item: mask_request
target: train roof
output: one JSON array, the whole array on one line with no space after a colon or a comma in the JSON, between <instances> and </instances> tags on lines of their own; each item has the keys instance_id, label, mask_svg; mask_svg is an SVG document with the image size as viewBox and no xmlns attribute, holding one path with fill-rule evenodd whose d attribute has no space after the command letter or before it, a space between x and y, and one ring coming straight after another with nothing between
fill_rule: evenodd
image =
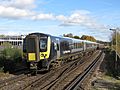
<instances>
[{"instance_id":1,"label":"train roof","mask_svg":"<svg viewBox=\"0 0 120 90\"><path fill-rule=\"evenodd\" d=\"M27 35L43 35L52 36L49 34L47 34L35 32L36 33L31 33Z\"/></svg>"},{"instance_id":2,"label":"train roof","mask_svg":"<svg viewBox=\"0 0 120 90\"><path fill-rule=\"evenodd\" d=\"M84 42L88 43L92 43L97 44L96 42L88 41L89 40L84 40Z\"/></svg>"},{"instance_id":3,"label":"train roof","mask_svg":"<svg viewBox=\"0 0 120 90\"><path fill-rule=\"evenodd\" d=\"M67 37L60 36L62 37L59 38L69 39L77 42L78 41L83 41L85 40L78 39Z\"/></svg>"},{"instance_id":4,"label":"train roof","mask_svg":"<svg viewBox=\"0 0 120 90\"><path fill-rule=\"evenodd\" d=\"M39 33L35 32L37 33L31 33L28 35L41 35L39 34L43 35L52 36L53 37L65 39L72 40L76 42L80 42L79 41L87 43L91 43L98 44L98 43L86 40L77 39L68 37L58 36L54 36L49 34Z\"/></svg>"}]
</instances>

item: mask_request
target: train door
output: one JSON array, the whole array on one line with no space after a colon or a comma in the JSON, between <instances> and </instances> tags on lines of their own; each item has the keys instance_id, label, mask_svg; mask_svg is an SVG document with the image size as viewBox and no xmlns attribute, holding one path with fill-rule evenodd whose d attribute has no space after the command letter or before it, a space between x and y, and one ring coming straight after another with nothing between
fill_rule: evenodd
<instances>
[{"instance_id":1,"label":"train door","mask_svg":"<svg viewBox=\"0 0 120 90\"><path fill-rule=\"evenodd\" d=\"M39 59L39 46L38 37L36 36L29 36L27 39L27 46L28 60L29 62L38 61Z\"/></svg>"},{"instance_id":2,"label":"train door","mask_svg":"<svg viewBox=\"0 0 120 90\"><path fill-rule=\"evenodd\" d=\"M56 39L57 43L57 59L59 59L60 55L60 42L58 38Z\"/></svg>"}]
</instances>

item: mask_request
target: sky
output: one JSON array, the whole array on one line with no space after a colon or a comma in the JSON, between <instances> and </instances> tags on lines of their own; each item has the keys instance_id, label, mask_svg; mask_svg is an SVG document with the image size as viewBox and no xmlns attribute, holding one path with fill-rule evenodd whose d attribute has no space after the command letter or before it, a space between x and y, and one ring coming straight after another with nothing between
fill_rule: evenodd
<instances>
[{"instance_id":1,"label":"sky","mask_svg":"<svg viewBox=\"0 0 120 90\"><path fill-rule=\"evenodd\" d=\"M120 0L0 0L0 34L11 35L16 35L27 34L35 32L37 32L49 34L57 36L60 36L64 34L72 33L73 35L77 35L81 37L83 35L89 35L94 37L98 40L106 41L110 41L111 36L113 32L113 31L108 30L111 28L115 28L120 27Z\"/></svg>"}]
</instances>

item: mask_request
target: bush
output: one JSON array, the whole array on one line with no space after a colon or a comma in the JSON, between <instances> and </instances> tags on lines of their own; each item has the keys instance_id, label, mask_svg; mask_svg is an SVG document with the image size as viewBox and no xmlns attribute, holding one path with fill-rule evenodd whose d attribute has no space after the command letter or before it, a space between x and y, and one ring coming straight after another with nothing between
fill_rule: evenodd
<instances>
[{"instance_id":1,"label":"bush","mask_svg":"<svg viewBox=\"0 0 120 90\"><path fill-rule=\"evenodd\" d=\"M108 75L116 78L119 77L120 77L120 61L119 57L116 63L116 55L115 51L112 51L109 49L106 50L105 61L106 59L105 64L106 64L105 67L107 72L105 73ZM116 66L115 67L115 65L116 65Z\"/></svg>"},{"instance_id":2,"label":"bush","mask_svg":"<svg viewBox=\"0 0 120 90\"><path fill-rule=\"evenodd\" d=\"M6 48L2 51L1 52L2 55L1 55L3 59L7 60L11 60L15 62L15 63L19 63L21 58L22 58L22 50L21 50L17 48Z\"/></svg>"},{"instance_id":3,"label":"bush","mask_svg":"<svg viewBox=\"0 0 120 90\"><path fill-rule=\"evenodd\" d=\"M4 63L3 59L4 60L0 55L0 68L2 68L4 64Z\"/></svg>"},{"instance_id":4,"label":"bush","mask_svg":"<svg viewBox=\"0 0 120 90\"><path fill-rule=\"evenodd\" d=\"M16 65L21 63L22 61L22 50L17 48L10 45L6 45L4 49L0 52L0 68L3 68L4 66L4 71L9 71L14 69Z\"/></svg>"}]
</instances>

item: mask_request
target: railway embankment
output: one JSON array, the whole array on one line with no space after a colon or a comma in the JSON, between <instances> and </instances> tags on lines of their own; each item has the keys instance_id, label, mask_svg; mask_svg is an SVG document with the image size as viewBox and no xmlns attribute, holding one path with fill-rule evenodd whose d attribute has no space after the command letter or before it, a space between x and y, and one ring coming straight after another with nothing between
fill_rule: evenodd
<instances>
[{"instance_id":1,"label":"railway embankment","mask_svg":"<svg viewBox=\"0 0 120 90\"><path fill-rule=\"evenodd\" d=\"M100 66L96 71L94 75L92 76L91 81L92 81L91 84L90 90L120 90L120 58L118 55L117 57L117 61L116 58L116 52L114 51L109 50L111 49L106 49L105 52L105 57Z\"/></svg>"}]
</instances>

